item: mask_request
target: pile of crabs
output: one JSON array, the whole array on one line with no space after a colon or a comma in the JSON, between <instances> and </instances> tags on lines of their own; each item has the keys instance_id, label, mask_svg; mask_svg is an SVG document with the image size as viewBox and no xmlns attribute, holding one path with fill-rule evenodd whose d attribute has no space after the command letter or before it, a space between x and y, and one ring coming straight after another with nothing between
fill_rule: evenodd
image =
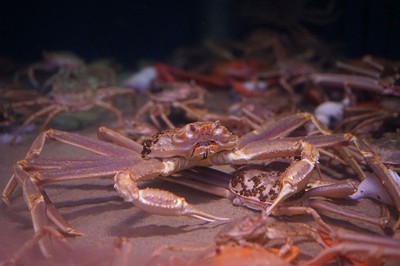
<instances>
[{"instance_id":1,"label":"pile of crabs","mask_svg":"<svg viewBox=\"0 0 400 266\"><path fill-rule=\"evenodd\" d=\"M39 245L43 257L52 258L54 242L68 242L69 237L81 235L55 207L45 188L59 182L106 177L113 178L115 189L124 200L145 211L157 215L187 216L209 222L226 223L209 246L191 257L179 255L195 247L161 246L148 260L147 265L177 264L212 265L240 264L275 265L323 265L327 263L371 265L383 264L387 261L400 261L399 219L400 215L400 158L395 147L400 141L399 120L400 106L399 65L394 62L368 56L352 61L336 61L328 66L321 58L290 51L275 38L272 46L260 34L241 44L241 58L234 58L226 46L224 59L215 55L206 65L194 67L157 63L122 81L112 63L106 61L87 63L75 54L62 52L44 53L42 61L16 70L13 81L2 80L0 97L2 141L16 145L28 141L25 136L36 135L25 157L13 165L13 173L2 193L3 201L12 208L10 198L17 188L21 190L32 219L34 234L6 263L18 263L29 249ZM142 188L139 183L153 179L160 179L230 199L233 204L253 209L254 214L234 220L204 211L190 204L190 200L157 188ZM109 123L98 128L97 139L76 132L55 129L54 120L66 113L71 116L92 110L99 114L103 108L114 116L99 115L91 123ZM88 151L90 155L67 158L49 158L41 153L49 140L69 145ZM131 243L124 237L107 247L99 248L98 253L107 253L110 264L123 265L129 256ZM382 228L382 234L357 232L329 224L329 215L363 224L370 224ZM366 199L381 209L381 215L375 217L343 207ZM299 237L305 237L321 246L313 258L302 256L302 250L297 247ZM304 215L304 223L290 222L293 215ZM251 45L253 39L266 45ZM175 251L174 255L165 256L171 250ZM310 226L307 221L313 221L316 226Z\"/></svg>"}]
</instances>

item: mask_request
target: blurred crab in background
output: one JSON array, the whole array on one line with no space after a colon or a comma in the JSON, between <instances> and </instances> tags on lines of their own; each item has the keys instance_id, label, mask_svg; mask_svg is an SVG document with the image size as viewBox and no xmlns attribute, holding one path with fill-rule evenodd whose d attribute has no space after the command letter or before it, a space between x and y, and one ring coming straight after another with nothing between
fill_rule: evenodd
<instances>
[{"instance_id":1,"label":"blurred crab in background","mask_svg":"<svg viewBox=\"0 0 400 266\"><path fill-rule=\"evenodd\" d=\"M149 91L145 92L145 94L148 98L147 102L141 106L135 115L134 120L137 121L141 121L145 119L147 112L152 123L160 130L164 128L157 118L160 117L162 122L169 128L175 128L174 124L168 117L174 111L179 110L185 112L187 116L190 115L192 108L196 108L199 106L204 106L204 99L206 92L203 88L193 83L179 82L164 82L154 84Z\"/></svg>"},{"instance_id":2,"label":"blurred crab in background","mask_svg":"<svg viewBox=\"0 0 400 266\"><path fill-rule=\"evenodd\" d=\"M14 144L22 131L23 131L33 122L43 116L46 116L41 129L48 127L53 118L61 113L74 113L87 111L99 106L114 113L117 119L116 124L121 125L123 120L121 111L111 103L105 101L106 99L124 95L133 95L134 91L132 89L120 87L115 85L115 72L109 65L109 61L97 61L90 64L85 64L84 61L74 54L69 52L46 52L44 55L44 62L34 64L28 67L27 71L30 85L39 89L35 90L30 89L28 85L21 83L21 71L16 73L14 84L5 87L0 104L1 111L8 121L16 120L18 115L18 122L14 123L17 128L15 132L10 131L13 136L10 142ZM76 121L68 120L77 124L84 124L95 115L76 117ZM72 128L75 126L68 126L65 118L61 124L66 128ZM39 78L35 76L36 71L40 73Z\"/></svg>"},{"instance_id":3,"label":"blurred crab in background","mask_svg":"<svg viewBox=\"0 0 400 266\"><path fill-rule=\"evenodd\" d=\"M309 76L312 81L323 95L325 100L321 104L316 110L316 115L327 116L322 119L328 123L329 117L333 117L337 125L330 125L337 130L356 132L367 125L374 124L384 121L396 119L398 115L400 90L398 83L400 79L400 73L398 69L397 63L375 59L370 56L366 56L357 64L353 64L341 62L336 63L339 73L314 73ZM342 89L342 93L338 92ZM337 99L341 96L341 100Z\"/></svg>"},{"instance_id":4,"label":"blurred crab in background","mask_svg":"<svg viewBox=\"0 0 400 266\"><path fill-rule=\"evenodd\" d=\"M123 124L122 112L115 107L110 103L106 102L105 99L123 95L134 95L134 91L128 88L116 87L95 88L91 87L86 84L79 81L67 79L64 79L59 82L54 82L54 88L47 96L40 96L33 100L28 100L5 104L8 107L13 110L18 110L29 107L40 107L39 110L35 111L29 115L18 129L12 134L14 135L11 143L14 143L19 134L30 124L42 116L46 116L46 118L42 125L42 129L47 127L55 116L61 113L73 113L86 111L92 109L97 106L110 111L115 114L117 124Z\"/></svg>"},{"instance_id":5,"label":"blurred crab in background","mask_svg":"<svg viewBox=\"0 0 400 266\"><path fill-rule=\"evenodd\" d=\"M107 86L114 85L116 81L116 75L114 69L111 67L109 62L104 60L95 62L91 64L86 64L84 60L72 52L62 51L58 51L56 52L43 52L43 61L29 65L26 71L29 83L34 88L39 89L42 94L47 92L52 89L53 83L65 77L85 76L85 79L89 81L92 86ZM20 71L16 73L14 82L17 84L21 82L21 76L25 71ZM40 75L35 74L40 72Z\"/></svg>"}]
</instances>

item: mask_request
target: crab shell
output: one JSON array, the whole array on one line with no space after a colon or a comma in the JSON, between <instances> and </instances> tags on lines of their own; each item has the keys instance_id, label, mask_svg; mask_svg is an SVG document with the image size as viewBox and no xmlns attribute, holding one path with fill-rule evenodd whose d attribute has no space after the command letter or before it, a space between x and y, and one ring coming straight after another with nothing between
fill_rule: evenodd
<instances>
[{"instance_id":1,"label":"crab shell","mask_svg":"<svg viewBox=\"0 0 400 266\"><path fill-rule=\"evenodd\" d=\"M240 169L236 173L230 182L229 187L232 193L236 194L236 198L232 201L235 205L242 205L257 210L263 209L271 203L278 195L281 189L280 184L280 176L287 165L280 164L272 166L270 164L268 167L259 165L254 165Z\"/></svg>"},{"instance_id":2,"label":"crab shell","mask_svg":"<svg viewBox=\"0 0 400 266\"><path fill-rule=\"evenodd\" d=\"M212 122L214 123L204 122L199 122L191 123L179 129L174 129L162 132L155 135L143 142L142 158L169 158L172 156L179 156L187 158L204 159L220 151L236 149L238 137L225 127L221 125L219 121Z\"/></svg>"}]
</instances>

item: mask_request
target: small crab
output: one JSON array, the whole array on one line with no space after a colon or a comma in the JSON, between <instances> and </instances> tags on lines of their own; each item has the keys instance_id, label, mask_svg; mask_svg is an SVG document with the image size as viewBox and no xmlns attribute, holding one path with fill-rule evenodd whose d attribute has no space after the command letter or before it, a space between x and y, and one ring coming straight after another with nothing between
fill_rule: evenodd
<instances>
[{"instance_id":1,"label":"small crab","mask_svg":"<svg viewBox=\"0 0 400 266\"><path fill-rule=\"evenodd\" d=\"M186 112L189 111L192 106L204 105L204 98L206 91L201 87L193 83L177 82L166 82L155 84L146 94L149 99L137 112L134 118L137 121L143 120L145 114L149 113L150 121L160 130L163 128L157 117L161 118L162 122L166 124L170 128L175 128L175 126L168 117L174 109L182 110Z\"/></svg>"},{"instance_id":2,"label":"small crab","mask_svg":"<svg viewBox=\"0 0 400 266\"><path fill-rule=\"evenodd\" d=\"M41 133L33 143L25 158L14 165L14 172L2 194L3 199L6 203L18 184L22 187L25 200L30 210L35 231L41 230L47 223L49 218L64 232L71 235L79 234L59 213L47 195L43 185L69 180L93 178L103 176L114 176L115 189L127 201L146 211L163 215L183 215L210 221L224 219L203 212L188 204L184 199L166 191L152 188L141 189L137 186L139 182L160 176L169 176L177 172L197 166L232 165L240 165L258 161L291 156L299 156L299 160L294 161L282 174L279 183L279 192L272 203L265 211L264 215L268 216L284 201L304 188L307 184L319 157L318 147L348 144L354 144L364 156L364 160L379 178L393 201L397 202L396 207L400 207L399 188L392 186L393 180L386 167L380 162L379 158L364 142L349 134L324 135L301 138L278 138L311 121L324 132L328 134L312 115L307 113L299 113L280 120L271 125L249 133L240 138L225 127L219 121L211 122L198 122L190 123L182 127L161 132L148 139L141 145L105 127L100 128L98 134L100 140L96 140L76 134L55 130L48 130ZM45 143L50 139L96 153L94 155L75 158L42 158L41 154ZM48 248L42 245L42 251Z\"/></svg>"},{"instance_id":3,"label":"small crab","mask_svg":"<svg viewBox=\"0 0 400 266\"><path fill-rule=\"evenodd\" d=\"M55 85L54 83L61 78L68 76L69 77L74 77L78 75L84 75L92 84L97 83L98 85L103 87L115 84L115 70L110 66L110 62L105 60L95 62L88 64L81 58L72 52L64 51L54 51L52 52L43 52L43 60L29 66L25 72L27 72L28 80L31 86L35 88L39 88L42 93L48 92ZM18 71L14 77L15 83L19 83L22 72Z\"/></svg>"},{"instance_id":4,"label":"small crab","mask_svg":"<svg viewBox=\"0 0 400 266\"><path fill-rule=\"evenodd\" d=\"M39 106L40 109L30 114L14 134L12 143L24 129L35 120L43 116L47 116L41 128L46 128L54 117L62 112L73 113L86 111L92 109L97 106L110 111L116 115L118 125L123 125L123 120L121 111L116 108L112 104L105 101L106 99L123 95L133 95L134 93L133 89L118 87L112 87L96 88L92 87L85 81L69 78L64 78L54 82L54 88L47 96L40 96L35 99L31 100L20 101L9 104L9 108L17 110L22 108Z\"/></svg>"},{"instance_id":5,"label":"small crab","mask_svg":"<svg viewBox=\"0 0 400 266\"><path fill-rule=\"evenodd\" d=\"M86 66L84 61L79 57L73 53L64 51L60 51L56 52L43 52L43 61L30 65L27 70L29 81L33 87L39 88L40 87L46 87L52 84L59 76L67 74L76 74L84 70ZM40 70L51 74L46 80L42 86L36 77L35 72ZM17 82L18 81L20 73L17 73L15 78Z\"/></svg>"}]
</instances>

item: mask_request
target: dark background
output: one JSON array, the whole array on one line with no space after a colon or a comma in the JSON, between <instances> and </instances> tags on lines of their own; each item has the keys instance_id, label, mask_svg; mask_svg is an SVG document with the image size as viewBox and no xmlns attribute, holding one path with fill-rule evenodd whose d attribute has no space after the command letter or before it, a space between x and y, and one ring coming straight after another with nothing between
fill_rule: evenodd
<instances>
[{"instance_id":1,"label":"dark background","mask_svg":"<svg viewBox=\"0 0 400 266\"><path fill-rule=\"evenodd\" d=\"M255 25L247 22L245 18L241 17L238 8L241 0L196 0L154 1L58 1L3 1L0 5L0 57L14 59L18 61L31 61L40 60L42 51L68 50L74 52L89 61L101 57L112 57L126 66L134 66L137 60L145 58L162 60L178 47L200 45L205 38L210 36L237 39L243 38ZM341 43L347 56L355 57L370 54L396 60L400 59L400 19L400 0L379 0L373 1L355 0L351 1L339 0L335 1L334 20L328 24L318 25L300 21L308 29L330 43ZM280 7L287 5L289 17L297 13L290 1L280 0ZM312 1L307 1L307 7L314 8L331 1ZM261 2L248 0L256 6ZM276 0L270 0L272 7Z\"/></svg>"}]
</instances>

